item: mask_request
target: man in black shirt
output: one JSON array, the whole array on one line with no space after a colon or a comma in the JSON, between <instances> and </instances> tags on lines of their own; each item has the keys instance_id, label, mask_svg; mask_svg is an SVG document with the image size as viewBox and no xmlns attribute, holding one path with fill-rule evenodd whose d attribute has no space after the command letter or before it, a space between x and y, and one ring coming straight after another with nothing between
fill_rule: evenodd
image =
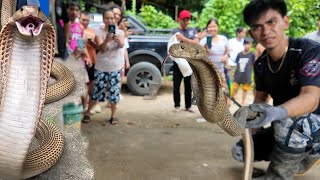
<instances>
[{"instance_id":1,"label":"man in black shirt","mask_svg":"<svg viewBox=\"0 0 320 180\"><path fill-rule=\"evenodd\" d=\"M294 175L303 175L314 164L319 160L320 146L320 111L319 107L320 91L320 44L306 39L296 39L290 38L285 35L285 31L289 26L289 18L286 14L287 10L286 4L284 0L252 0L245 8L243 12L245 22L250 26L250 34L256 41L264 46L266 50L258 59L255 63L254 68L256 88L256 95L253 104L248 107L241 108L237 111L252 111L258 113L255 119L247 121L246 127L258 129L253 136L254 142L255 160L270 160L269 166L265 175L257 179L292 179ZM241 161L243 160L243 142L241 141L234 145L232 150L234 158ZM265 104L269 94L273 99L273 106ZM272 124L270 128L264 129L263 126L270 123Z\"/></svg>"}]
</instances>

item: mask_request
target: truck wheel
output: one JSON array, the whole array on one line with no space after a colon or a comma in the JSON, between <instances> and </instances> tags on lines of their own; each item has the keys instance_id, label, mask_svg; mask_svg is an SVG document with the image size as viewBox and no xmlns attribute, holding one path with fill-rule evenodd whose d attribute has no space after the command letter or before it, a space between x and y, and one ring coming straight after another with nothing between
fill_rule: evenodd
<instances>
[{"instance_id":1,"label":"truck wheel","mask_svg":"<svg viewBox=\"0 0 320 180\"><path fill-rule=\"evenodd\" d=\"M161 83L161 74L159 70L156 66L151 63L147 62L141 62L136 64L131 67L127 74L127 84L130 91L135 95L141 95L139 96L147 95L149 92L149 85L150 83L155 84L159 84L160 87Z\"/></svg>"}]
</instances>

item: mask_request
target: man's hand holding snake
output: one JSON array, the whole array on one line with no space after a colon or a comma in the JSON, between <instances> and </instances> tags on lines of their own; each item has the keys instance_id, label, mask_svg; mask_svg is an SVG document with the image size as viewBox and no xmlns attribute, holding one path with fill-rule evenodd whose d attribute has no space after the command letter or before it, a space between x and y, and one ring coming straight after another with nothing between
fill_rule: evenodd
<instances>
[{"instance_id":1,"label":"man's hand holding snake","mask_svg":"<svg viewBox=\"0 0 320 180\"><path fill-rule=\"evenodd\" d=\"M255 103L250 105L245 109L249 111L248 115L253 113L256 114L255 117L247 117L246 128L258 128L263 126L274 121L284 119L288 117L288 113L286 109L281 106L273 106L266 104L259 103Z\"/></svg>"}]
</instances>

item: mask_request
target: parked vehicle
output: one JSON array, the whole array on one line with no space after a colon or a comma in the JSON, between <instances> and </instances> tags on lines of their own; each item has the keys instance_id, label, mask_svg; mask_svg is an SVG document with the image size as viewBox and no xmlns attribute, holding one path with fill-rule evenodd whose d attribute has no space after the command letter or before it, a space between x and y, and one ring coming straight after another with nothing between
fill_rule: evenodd
<instances>
[{"instance_id":1,"label":"parked vehicle","mask_svg":"<svg viewBox=\"0 0 320 180\"><path fill-rule=\"evenodd\" d=\"M128 16L127 20L129 28L132 33L129 37L130 48L128 49L129 59L131 67L126 73L127 79L127 84L130 91L135 95L147 95L149 91L149 84L156 84L161 85L162 73L167 75L172 71L173 61L169 58L163 63L168 55L167 50L167 44L170 37L170 30L158 29L147 29L145 25L140 21L132 16ZM101 14L93 14L91 20L90 27L96 28L102 24L102 18Z\"/></svg>"}]
</instances>

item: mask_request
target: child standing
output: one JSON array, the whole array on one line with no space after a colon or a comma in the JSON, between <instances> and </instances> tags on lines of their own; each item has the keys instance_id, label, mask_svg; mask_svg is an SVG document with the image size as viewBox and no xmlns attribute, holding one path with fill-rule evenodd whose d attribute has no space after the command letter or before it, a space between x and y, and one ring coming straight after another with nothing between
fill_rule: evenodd
<instances>
[{"instance_id":1,"label":"child standing","mask_svg":"<svg viewBox=\"0 0 320 180\"><path fill-rule=\"evenodd\" d=\"M242 92L243 90L242 96L241 105L245 105L245 103L247 92L250 88L251 82L251 77L253 65L255 60L255 56L253 52L250 51L251 47L252 47L253 39L249 38L245 38L244 41L244 50L237 55L235 62L237 65L236 70L234 76L234 81L232 86L231 95L235 96L240 85L242 86Z\"/></svg>"}]
</instances>

